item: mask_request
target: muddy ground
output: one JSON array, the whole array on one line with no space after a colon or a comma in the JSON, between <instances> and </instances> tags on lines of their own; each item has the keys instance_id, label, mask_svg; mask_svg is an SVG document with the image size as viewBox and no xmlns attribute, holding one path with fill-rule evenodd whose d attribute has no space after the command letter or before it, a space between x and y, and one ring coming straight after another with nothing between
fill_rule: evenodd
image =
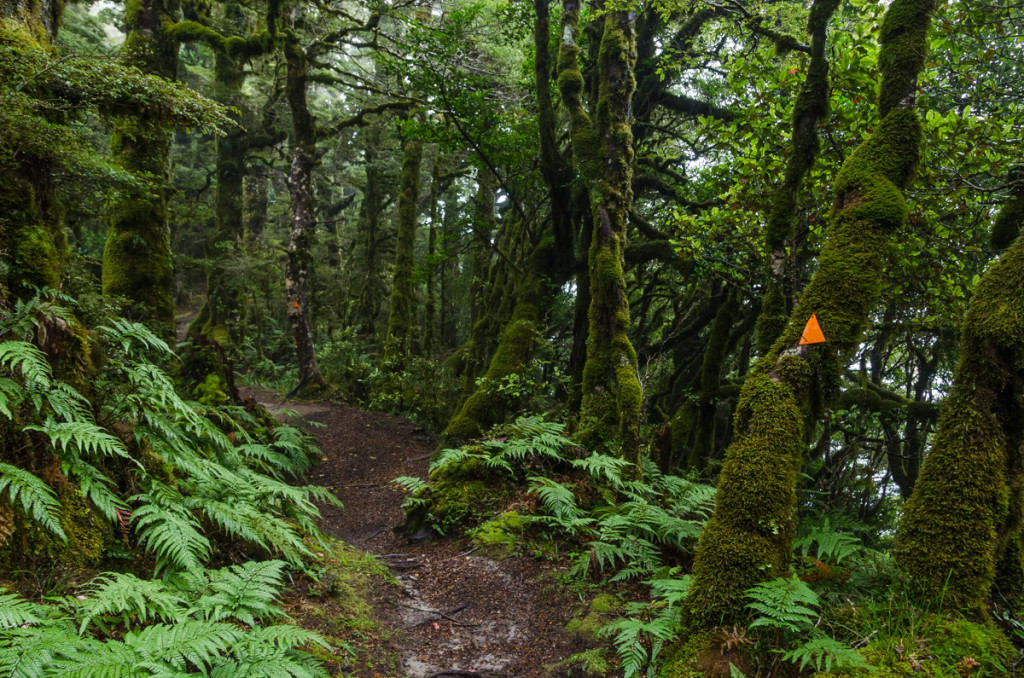
<instances>
[{"instance_id":1,"label":"muddy ground","mask_svg":"<svg viewBox=\"0 0 1024 678\"><path fill-rule=\"evenodd\" d=\"M579 600L562 588L558 569L529 558L517 557L495 560L479 553L463 535L450 535L444 539L410 539L399 529L404 521L402 491L389 481L399 476L425 476L434 443L423 430L407 419L362 411L345 405L279 403L267 393L249 393L272 408L289 407L322 426L314 430L324 456L308 481L331 488L345 508L324 508L322 530L382 559L391 569L400 585L377 595L377 616L394 631L387 634L389 650L398 656L399 668L363 669L355 675L420 678L476 672L481 675L519 676L568 675L565 669L551 671L551 666L591 645L565 631L565 625L580 608Z\"/></svg>"}]
</instances>

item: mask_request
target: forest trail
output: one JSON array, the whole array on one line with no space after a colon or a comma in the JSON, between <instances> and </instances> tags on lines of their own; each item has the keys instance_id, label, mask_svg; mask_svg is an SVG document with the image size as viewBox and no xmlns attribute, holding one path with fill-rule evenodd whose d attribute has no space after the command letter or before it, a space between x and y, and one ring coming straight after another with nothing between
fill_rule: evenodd
<instances>
[{"instance_id":1,"label":"forest trail","mask_svg":"<svg viewBox=\"0 0 1024 678\"><path fill-rule=\"evenodd\" d=\"M322 530L376 556L388 564L402 588L382 596L380 615L396 626L391 648L401 657L402 672L393 678L462 675L473 670L483 676L549 676L546 667L588 647L564 629L574 609L557 576L542 577L546 569L534 559L516 557L497 560L479 554L462 535L416 542L395 529L403 523L403 492L389 481L399 476L426 477L428 460L434 445L424 430L408 420L335 404L273 402L267 393L247 393L272 409L291 409L324 427L315 429L322 453L322 462L310 472L309 482L329 487L345 506L341 509L326 507L323 511ZM368 677L392 678L392 674L368 673Z\"/></svg>"}]
</instances>

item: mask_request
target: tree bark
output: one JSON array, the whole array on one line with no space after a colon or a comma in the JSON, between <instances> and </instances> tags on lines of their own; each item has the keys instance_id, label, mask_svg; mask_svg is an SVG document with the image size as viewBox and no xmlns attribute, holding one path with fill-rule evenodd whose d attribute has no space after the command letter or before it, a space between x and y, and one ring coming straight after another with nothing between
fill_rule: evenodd
<instances>
[{"instance_id":1,"label":"tree bark","mask_svg":"<svg viewBox=\"0 0 1024 678\"><path fill-rule=\"evenodd\" d=\"M418 222L418 202L423 145L421 139L405 138L403 145L403 158L399 191L398 216L398 227L388 326L385 345L385 358L395 363L396 367L401 367L416 350L413 332L414 308L415 303L413 279L415 260L415 241Z\"/></svg>"},{"instance_id":2,"label":"tree bark","mask_svg":"<svg viewBox=\"0 0 1024 678\"><path fill-rule=\"evenodd\" d=\"M640 451L639 438L642 394L637 373L636 355L627 333L630 322L623 270L627 220L632 203L632 174L633 156L630 106L635 84L635 12L610 9L605 15L598 57L596 111L593 121L584 109L582 98L584 80L578 64L578 25L580 9L578 0L564 0L561 43L558 62L558 85L570 116L570 134L575 164L587 185L594 222L588 260L591 294L587 354L583 372L580 441L590 449L611 451L638 464Z\"/></svg>"},{"instance_id":3,"label":"tree bark","mask_svg":"<svg viewBox=\"0 0 1024 678\"><path fill-rule=\"evenodd\" d=\"M130 318L144 322L161 335L170 338L174 331L173 266L168 219L171 166L171 135L161 121L139 117L121 120L116 124L112 144L115 162L129 172L152 177L146 189L125 198L111 209L111 220L103 256L103 293L127 299L124 314ZM173 80L177 75L179 43L166 34L163 26L173 24L180 12L178 0L143 0L128 5L125 14L127 35L123 49L124 60L145 73Z\"/></svg>"},{"instance_id":4,"label":"tree bark","mask_svg":"<svg viewBox=\"0 0 1024 678\"><path fill-rule=\"evenodd\" d=\"M291 225L285 271L285 282L288 324L298 359L298 383L291 394L310 394L327 386L318 366L309 319L308 280L312 258L312 247L315 236L315 206L312 188L312 176L315 164L316 142L316 125L307 103L307 64L303 48L291 29L293 17L286 13L287 31L284 37L284 52L286 64L286 95L292 117L292 132L291 145L292 159L288 181L291 210Z\"/></svg>"}]
</instances>

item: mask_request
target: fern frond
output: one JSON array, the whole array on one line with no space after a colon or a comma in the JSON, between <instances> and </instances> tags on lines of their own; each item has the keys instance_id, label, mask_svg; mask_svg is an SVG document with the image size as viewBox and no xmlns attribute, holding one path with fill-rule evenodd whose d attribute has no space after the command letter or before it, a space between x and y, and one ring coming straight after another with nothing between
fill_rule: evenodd
<instances>
[{"instance_id":1,"label":"fern frond","mask_svg":"<svg viewBox=\"0 0 1024 678\"><path fill-rule=\"evenodd\" d=\"M831 673L835 669L870 669L869 664L860 653L847 645L827 636L817 635L794 649L786 652L782 655L783 660L798 664L801 671L809 666L813 666L815 671Z\"/></svg>"},{"instance_id":2,"label":"fern frond","mask_svg":"<svg viewBox=\"0 0 1024 678\"><path fill-rule=\"evenodd\" d=\"M251 626L266 618L283 614L276 606L283 581L283 572L285 565L282 561L272 560L268 561L252 561L244 564L209 572L209 592L198 599L193 607L207 620L216 621L233 618Z\"/></svg>"},{"instance_id":3,"label":"fern frond","mask_svg":"<svg viewBox=\"0 0 1024 678\"><path fill-rule=\"evenodd\" d=\"M6 341L0 343L0 366L14 372L20 372L27 383L37 387L48 388L52 381L52 371L44 353L34 345L25 341Z\"/></svg>"},{"instance_id":4,"label":"fern frond","mask_svg":"<svg viewBox=\"0 0 1024 678\"><path fill-rule=\"evenodd\" d=\"M244 637L243 632L233 624L200 620L187 619L172 625L158 624L149 626L139 631L126 634L124 638L124 645L130 648L144 661L155 661L168 662L177 668L184 668L186 661L202 667L208 667Z\"/></svg>"},{"instance_id":5,"label":"fern frond","mask_svg":"<svg viewBox=\"0 0 1024 678\"><path fill-rule=\"evenodd\" d=\"M815 609L821 604L817 594L802 581L796 578L781 577L757 585L745 591L745 597L753 599L746 607L760 614L747 628L764 627L798 633L812 628L817 617Z\"/></svg>"},{"instance_id":6,"label":"fern frond","mask_svg":"<svg viewBox=\"0 0 1024 678\"><path fill-rule=\"evenodd\" d=\"M81 642L72 630L59 625L11 629L0 633L0 678L42 678L46 676L61 675L54 672L54 666L58 653L73 652Z\"/></svg>"},{"instance_id":7,"label":"fern frond","mask_svg":"<svg viewBox=\"0 0 1024 678\"><path fill-rule=\"evenodd\" d=\"M127 625L134 618L143 623L155 618L168 622L183 618L187 605L180 594L170 590L160 581L140 579L128 573L101 575L84 590L85 599L81 601L81 619L79 623L79 634L83 633L97 617L118 619Z\"/></svg>"},{"instance_id":8,"label":"fern frond","mask_svg":"<svg viewBox=\"0 0 1024 678\"><path fill-rule=\"evenodd\" d=\"M132 501L147 502L133 512L132 522L139 535L139 542L157 555L157 572L171 565L176 569L190 569L200 567L209 558L211 546L208 539L200 533L198 521L184 508L181 495L160 483L154 483L150 493L133 496ZM178 495L178 505L160 499L155 492L161 489L168 494Z\"/></svg>"},{"instance_id":9,"label":"fern frond","mask_svg":"<svg viewBox=\"0 0 1024 678\"><path fill-rule=\"evenodd\" d=\"M163 355L174 355L167 343L141 323L131 321L121 318L116 318L107 326L96 327L96 331L107 340L119 344L123 352L128 355L135 355L135 348L154 350Z\"/></svg>"},{"instance_id":10,"label":"fern frond","mask_svg":"<svg viewBox=\"0 0 1024 678\"><path fill-rule=\"evenodd\" d=\"M572 461L573 466L585 472L597 481L609 482L613 487L618 487L622 482L623 472L633 465L628 460L595 452L590 457Z\"/></svg>"},{"instance_id":11,"label":"fern frond","mask_svg":"<svg viewBox=\"0 0 1024 678\"><path fill-rule=\"evenodd\" d=\"M42 623L46 617L40 613L37 605L22 598L16 594L7 592L0 586L0 630L15 628L24 625L34 625Z\"/></svg>"},{"instance_id":12,"label":"fern frond","mask_svg":"<svg viewBox=\"0 0 1024 678\"><path fill-rule=\"evenodd\" d=\"M101 427L91 422L79 420L62 422L56 422L49 416L41 425L26 425L24 429L45 433L56 448L65 452L70 448L74 448L81 454L97 453L103 456L114 456L126 459L130 457L126 449L121 441Z\"/></svg>"},{"instance_id":13,"label":"fern frond","mask_svg":"<svg viewBox=\"0 0 1024 678\"><path fill-rule=\"evenodd\" d=\"M12 505L20 498L21 504L25 512L66 543L67 538L59 522L60 504L54 491L40 479L26 470L0 462L0 496L6 488L8 498Z\"/></svg>"}]
</instances>

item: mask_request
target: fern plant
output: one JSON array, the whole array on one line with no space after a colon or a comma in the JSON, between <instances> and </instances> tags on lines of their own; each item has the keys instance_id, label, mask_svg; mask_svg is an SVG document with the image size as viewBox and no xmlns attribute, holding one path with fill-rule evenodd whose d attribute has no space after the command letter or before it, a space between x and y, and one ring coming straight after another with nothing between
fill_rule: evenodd
<instances>
[{"instance_id":1,"label":"fern plant","mask_svg":"<svg viewBox=\"0 0 1024 678\"><path fill-rule=\"evenodd\" d=\"M801 670L812 664L816 671L849 668L865 668L867 663L861 655L847 645L826 635L817 626L820 597L807 584L795 577L780 577L748 589L745 595L753 601L746 606L756 615L747 629L763 628L774 633L774 652L780 655L783 660L797 664Z\"/></svg>"},{"instance_id":2,"label":"fern plant","mask_svg":"<svg viewBox=\"0 0 1024 678\"><path fill-rule=\"evenodd\" d=\"M652 590L652 601L648 603L628 602L624 608L625 616L606 625L601 629L600 634L612 638L625 678L631 678L642 675L652 676L656 674L657 660L664 645L676 639L680 628L681 607L690 588L691 575L680 576L680 568L667 568L660 571L658 575L647 581Z\"/></svg>"},{"instance_id":3,"label":"fern plant","mask_svg":"<svg viewBox=\"0 0 1024 678\"><path fill-rule=\"evenodd\" d=\"M211 552L211 537L245 540L299 567L310 554L302 536L316 534L317 502L338 502L325 488L287 484L284 478L297 478L308 469L315 452L307 436L294 427L257 422L240 408L211 408L180 398L171 380L152 359L175 360L167 344L141 324L115 318L95 330L109 358L86 395L69 383L55 377L45 354L30 341L55 317L66 323L78 322L51 297L20 303L0 327L0 412L23 439L17 446L36 448L35 459L53 458L53 464L31 469L13 459L0 459L0 502L8 503L60 540L64 540L60 504L51 486L56 471L76 484L91 505L118 527L131 525L137 545L154 554L157 572L194 569L206 564ZM257 427L267 433L254 436ZM137 461L148 456L149 465Z\"/></svg>"},{"instance_id":4,"label":"fern plant","mask_svg":"<svg viewBox=\"0 0 1024 678\"><path fill-rule=\"evenodd\" d=\"M331 648L319 635L291 625L272 623L286 617L277 603L286 563L279 561L256 561L219 570L198 569L162 580L145 581L129 574L102 575L85 588L80 597L67 597L47 606L30 603L13 594L0 591L0 678L45 678L61 676L96 678L187 676L318 678L328 674L305 649L314 646Z\"/></svg>"}]
</instances>

